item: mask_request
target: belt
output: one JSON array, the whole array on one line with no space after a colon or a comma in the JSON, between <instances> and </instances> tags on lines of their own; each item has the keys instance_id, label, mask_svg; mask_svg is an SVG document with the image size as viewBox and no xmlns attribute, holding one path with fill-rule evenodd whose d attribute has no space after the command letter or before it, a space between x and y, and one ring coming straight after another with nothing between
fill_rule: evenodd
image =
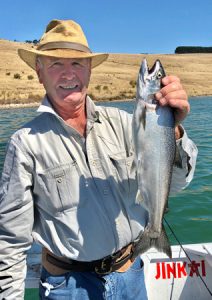
<instances>
[{"instance_id":1,"label":"belt","mask_svg":"<svg viewBox=\"0 0 212 300\"><path fill-rule=\"evenodd\" d=\"M117 252L111 255L105 257L99 260L89 261L90 262L84 261L78 261L55 255L47 249L43 247L42 256L42 265L47 271L53 275L58 275L63 274L70 271L77 272L94 272L100 275L105 275L115 271L120 272L124 272L130 267L134 260L132 257L134 248L134 243L132 243Z\"/></svg>"}]
</instances>

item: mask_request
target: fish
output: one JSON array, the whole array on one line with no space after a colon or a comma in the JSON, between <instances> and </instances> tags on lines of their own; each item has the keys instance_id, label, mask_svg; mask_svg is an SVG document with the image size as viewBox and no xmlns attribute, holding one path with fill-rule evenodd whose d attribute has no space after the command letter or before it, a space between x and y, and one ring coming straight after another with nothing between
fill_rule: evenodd
<instances>
[{"instance_id":1,"label":"fish","mask_svg":"<svg viewBox=\"0 0 212 300\"><path fill-rule=\"evenodd\" d=\"M142 254L152 247L165 254L171 258L172 256L170 244L163 223L164 215L168 207L168 200L173 167L174 163L176 149L175 130L175 119L173 109L169 106L161 106L154 96L162 88L162 78L166 76L165 71L160 61L157 59L151 69L148 68L147 60L143 59L138 75L136 91L136 98L132 121L133 141L135 156L135 162L136 166L139 198L137 202L145 208L148 213L148 220L143 231L140 232L136 242L134 257Z\"/></svg>"}]
</instances>

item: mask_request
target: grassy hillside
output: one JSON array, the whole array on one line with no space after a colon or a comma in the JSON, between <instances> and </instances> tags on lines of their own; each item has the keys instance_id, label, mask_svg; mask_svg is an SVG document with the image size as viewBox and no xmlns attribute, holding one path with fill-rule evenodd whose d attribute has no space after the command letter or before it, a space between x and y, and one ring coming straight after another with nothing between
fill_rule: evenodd
<instances>
[{"instance_id":1,"label":"grassy hillside","mask_svg":"<svg viewBox=\"0 0 212 300\"><path fill-rule=\"evenodd\" d=\"M130 99L135 96L135 84L140 64L143 57L146 57L150 66L156 58L160 59L165 69L167 74L174 74L179 76L189 96L212 95L212 54L160 54L156 55L130 54L110 54L108 60L98 67L93 70L89 90L89 94L96 100ZM29 48L34 47L30 44L20 43L0 39L0 104L15 103L27 103L40 101L44 94L44 90L38 82L36 73L30 68L17 56L17 48Z\"/></svg>"}]
</instances>

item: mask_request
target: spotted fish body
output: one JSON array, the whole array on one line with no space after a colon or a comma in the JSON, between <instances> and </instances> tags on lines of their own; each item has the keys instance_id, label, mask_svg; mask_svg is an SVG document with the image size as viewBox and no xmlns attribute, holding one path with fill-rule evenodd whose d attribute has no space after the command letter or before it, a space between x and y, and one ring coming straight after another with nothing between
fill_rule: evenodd
<instances>
[{"instance_id":1,"label":"spotted fish body","mask_svg":"<svg viewBox=\"0 0 212 300\"><path fill-rule=\"evenodd\" d=\"M164 214L168 204L168 198L175 154L175 146L176 146L174 129L175 123L173 111L169 106L160 106L153 95L161 89L161 79L166 75L161 63L158 59L150 71L148 68L146 58L142 62L137 81L137 90L136 103L134 111L132 124L133 128L133 137L135 152L135 158L137 169L138 186L142 200L141 205L143 205L148 212L148 222L143 232L140 233L137 246L135 252L135 256L143 253L153 246L157 250L165 253L171 258L171 248L164 228L162 223Z\"/></svg>"}]
</instances>

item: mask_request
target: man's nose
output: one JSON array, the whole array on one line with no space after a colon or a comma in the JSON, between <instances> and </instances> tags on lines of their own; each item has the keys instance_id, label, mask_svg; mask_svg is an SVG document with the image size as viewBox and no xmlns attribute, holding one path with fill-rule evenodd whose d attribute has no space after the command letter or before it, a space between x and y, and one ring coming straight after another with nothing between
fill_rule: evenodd
<instances>
[{"instance_id":1,"label":"man's nose","mask_svg":"<svg viewBox=\"0 0 212 300\"><path fill-rule=\"evenodd\" d=\"M71 66L65 66L63 71L62 76L63 77L67 79L71 79L75 77L75 72Z\"/></svg>"}]
</instances>

